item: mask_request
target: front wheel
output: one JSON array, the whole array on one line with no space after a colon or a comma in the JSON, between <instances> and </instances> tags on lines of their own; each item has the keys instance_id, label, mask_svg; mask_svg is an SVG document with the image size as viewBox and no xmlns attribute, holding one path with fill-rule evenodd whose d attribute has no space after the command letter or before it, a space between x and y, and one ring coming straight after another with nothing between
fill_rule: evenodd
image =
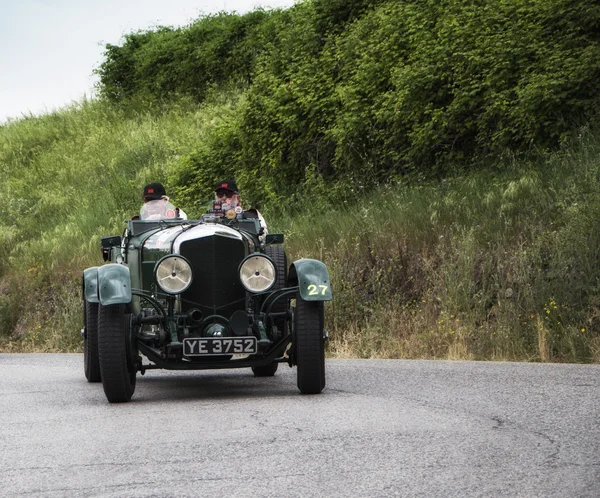
<instances>
[{"instance_id":1,"label":"front wheel","mask_svg":"<svg viewBox=\"0 0 600 498\"><path fill-rule=\"evenodd\" d=\"M125 313L125 306L121 304L116 305L100 306L98 314L98 346L100 370L104 391L109 402L114 403L129 401L134 393L136 380L136 369L128 352L128 346L130 327L130 315Z\"/></svg>"},{"instance_id":2,"label":"front wheel","mask_svg":"<svg viewBox=\"0 0 600 498\"><path fill-rule=\"evenodd\" d=\"M294 351L297 368L297 384L301 394L318 394L325 388L325 363L324 340L324 307L322 301L305 301L297 294L294 318Z\"/></svg>"}]
</instances>

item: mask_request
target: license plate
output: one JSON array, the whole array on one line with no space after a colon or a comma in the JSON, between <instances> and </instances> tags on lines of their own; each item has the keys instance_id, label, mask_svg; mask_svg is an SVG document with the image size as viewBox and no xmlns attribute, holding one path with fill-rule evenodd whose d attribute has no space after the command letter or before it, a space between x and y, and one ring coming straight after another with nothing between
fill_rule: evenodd
<instances>
[{"instance_id":1,"label":"license plate","mask_svg":"<svg viewBox=\"0 0 600 498\"><path fill-rule=\"evenodd\" d=\"M257 339L251 335L247 337L223 338L218 337L208 338L185 338L183 341L183 354L186 356L207 356L237 354L253 354L257 352Z\"/></svg>"}]
</instances>

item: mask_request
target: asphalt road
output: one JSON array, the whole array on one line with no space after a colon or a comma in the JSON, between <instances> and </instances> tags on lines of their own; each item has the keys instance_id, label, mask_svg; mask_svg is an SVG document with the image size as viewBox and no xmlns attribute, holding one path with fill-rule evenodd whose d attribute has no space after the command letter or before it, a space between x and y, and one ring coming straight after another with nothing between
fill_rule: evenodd
<instances>
[{"instance_id":1,"label":"asphalt road","mask_svg":"<svg viewBox=\"0 0 600 498\"><path fill-rule=\"evenodd\" d=\"M401 496L524 496L599 497L600 489L600 366L426 361L328 360L326 390L319 396L301 396L295 387L295 369L282 366L274 378L255 379L249 370L181 373L151 370L139 379L134 399L129 404L108 405L100 384L89 384L84 380L82 355L5 355L0 355L0 495L5 496L270 496L274 497Z\"/></svg>"}]
</instances>

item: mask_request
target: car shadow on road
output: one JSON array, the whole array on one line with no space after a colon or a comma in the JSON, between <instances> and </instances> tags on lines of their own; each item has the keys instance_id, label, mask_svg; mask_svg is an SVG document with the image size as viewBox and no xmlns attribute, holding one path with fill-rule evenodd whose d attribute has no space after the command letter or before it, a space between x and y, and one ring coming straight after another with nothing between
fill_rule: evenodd
<instances>
[{"instance_id":1,"label":"car shadow on road","mask_svg":"<svg viewBox=\"0 0 600 498\"><path fill-rule=\"evenodd\" d=\"M295 377L279 375L261 378L255 377L251 374L244 375L213 371L207 372L200 372L164 375L148 375L137 378L136 392L131 400L138 403L147 402L153 402L158 400L179 401L193 400L246 399L295 397L301 396L295 384Z\"/></svg>"}]
</instances>

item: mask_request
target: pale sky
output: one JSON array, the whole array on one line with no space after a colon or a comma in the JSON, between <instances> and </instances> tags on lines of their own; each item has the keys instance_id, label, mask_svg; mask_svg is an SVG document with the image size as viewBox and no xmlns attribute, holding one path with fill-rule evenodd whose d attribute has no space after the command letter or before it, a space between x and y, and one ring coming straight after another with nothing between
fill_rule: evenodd
<instances>
[{"instance_id":1,"label":"pale sky","mask_svg":"<svg viewBox=\"0 0 600 498\"><path fill-rule=\"evenodd\" d=\"M106 43L119 44L122 36L133 31L150 29L156 26L180 26L188 24L201 15L221 11L244 13L259 7L267 8L288 7L294 4L294 0L45 0L0 0L0 124L11 118L18 118L24 115L46 113L93 95L93 86L97 79L91 72L102 63L102 54Z\"/></svg>"}]
</instances>

